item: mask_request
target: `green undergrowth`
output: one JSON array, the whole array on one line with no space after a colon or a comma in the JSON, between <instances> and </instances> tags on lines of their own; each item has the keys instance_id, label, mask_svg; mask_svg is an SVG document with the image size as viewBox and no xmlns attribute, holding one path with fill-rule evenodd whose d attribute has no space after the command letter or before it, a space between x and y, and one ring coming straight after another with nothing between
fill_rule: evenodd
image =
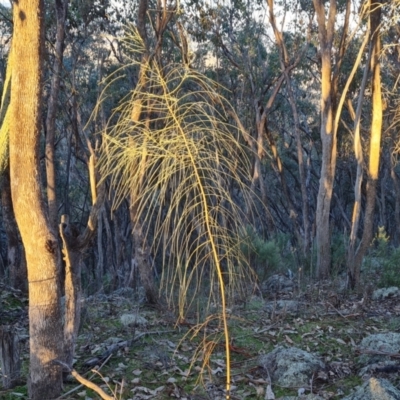
<instances>
[{"instance_id":1,"label":"green undergrowth","mask_svg":"<svg viewBox=\"0 0 400 400\"><path fill-rule=\"evenodd\" d=\"M191 397L195 395L217 399L224 387L225 363L222 326L217 319L210 319L208 324L203 326L196 325L194 317L177 325L173 312L139 306L130 296L110 295L94 297L86 301L83 321L76 348L76 362L74 367L78 372L121 400L145 398L163 399ZM285 312L271 313L264 305L267 300L254 296L246 303L232 304L229 310L229 325L231 338L233 395L239 398L265 398L260 393L265 390L268 379L268 372L259 367L257 361L260 355L270 353L276 346L295 347L318 355L327 367L325 379L314 377L313 393L324 393L325 398L341 399L362 381L357 374L356 347L367 334L395 330L400 325L399 318L385 318L383 314L370 319L355 312L353 317L345 318L331 308L318 305L321 300L315 301L295 315ZM64 384L65 399L99 399L98 395L87 388L81 386L73 379ZM0 399L27 399L25 385L6 392L0 389ZM297 388L281 388L273 382L272 387L276 398L297 394ZM121 323L121 315L131 313L141 317L140 324L126 326ZM108 359L101 358L111 346L126 340ZM98 361L89 366L87 362L97 357ZM28 357L26 345L24 356L24 363ZM26 380L26 368L24 368L22 380Z\"/></svg>"},{"instance_id":2,"label":"green undergrowth","mask_svg":"<svg viewBox=\"0 0 400 400\"><path fill-rule=\"evenodd\" d=\"M12 289L6 286L0 284L0 325L12 324L20 318L24 313L26 309L27 303L27 299L20 291Z\"/></svg>"},{"instance_id":3,"label":"green undergrowth","mask_svg":"<svg viewBox=\"0 0 400 400\"><path fill-rule=\"evenodd\" d=\"M365 281L373 281L379 288L395 286L400 287L400 274L397 272L400 264L400 247L394 248L390 242L390 238L387 234L384 227L379 227L368 253L363 264L363 271L365 274Z\"/></svg>"},{"instance_id":4,"label":"green undergrowth","mask_svg":"<svg viewBox=\"0 0 400 400\"><path fill-rule=\"evenodd\" d=\"M11 390L2 392L0 388L0 399L5 400L15 400L19 399L23 400L28 399L27 385L21 385L16 387Z\"/></svg>"}]
</instances>

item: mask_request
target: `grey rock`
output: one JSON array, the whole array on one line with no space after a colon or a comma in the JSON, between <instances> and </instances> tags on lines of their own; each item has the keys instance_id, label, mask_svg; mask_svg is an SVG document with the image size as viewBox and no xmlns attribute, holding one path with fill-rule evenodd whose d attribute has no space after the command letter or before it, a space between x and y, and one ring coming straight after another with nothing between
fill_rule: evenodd
<instances>
[{"instance_id":1,"label":"grey rock","mask_svg":"<svg viewBox=\"0 0 400 400\"><path fill-rule=\"evenodd\" d=\"M362 377L365 376L370 376L377 372L384 372L386 368L392 368L397 371L398 366L398 362L396 361L392 361L388 358L387 360L381 361L377 363L371 363L363 367L358 371L358 375Z\"/></svg>"},{"instance_id":2,"label":"grey rock","mask_svg":"<svg viewBox=\"0 0 400 400\"><path fill-rule=\"evenodd\" d=\"M361 341L360 346L361 351L364 350L379 351L387 353L400 353L400 333L389 332L387 333L373 334L366 337ZM364 366L380 362L389 361L389 355L373 354L362 354L358 359L359 366Z\"/></svg>"},{"instance_id":3,"label":"grey rock","mask_svg":"<svg viewBox=\"0 0 400 400\"><path fill-rule=\"evenodd\" d=\"M267 311L271 312L275 310L279 312L283 311L290 312L297 312L299 308L299 302L291 300L279 300L275 302L268 302L265 307Z\"/></svg>"},{"instance_id":4,"label":"grey rock","mask_svg":"<svg viewBox=\"0 0 400 400\"><path fill-rule=\"evenodd\" d=\"M343 398L343 400L400 400L400 391L395 387L388 381L384 379L380 379L372 377L362 385L359 386L355 392Z\"/></svg>"},{"instance_id":5,"label":"grey rock","mask_svg":"<svg viewBox=\"0 0 400 400\"><path fill-rule=\"evenodd\" d=\"M394 287L383 288L375 290L372 295L372 299L375 300L382 300L387 298L396 297L400 296L400 290L398 287L392 286Z\"/></svg>"},{"instance_id":6,"label":"grey rock","mask_svg":"<svg viewBox=\"0 0 400 400\"><path fill-rule=\"evenodd\" d=\"M120 316L120 322L125 326L133 325L142 326L147 324L149 322L144 318L137 314L124 314Z\"/></svg>"},{"instance_id":7,"label":"grey rock","mask_svg":"<svg viewBox=\"0 0 400 400\"><path fill-rule=\"evenodd\" d=\"M262 284L262 290L266 295L279 292L289 292L293 291L294 287L294 281L282 274L275 274L270 277L264 282Z\"/></svg>"},{"instance_id":8,"label":"grey rock","mask_svg":"<svg viewBox=\"0 0 400 400\"><path fill-rule=\"evenodd\" d=\"M134 297L135 293L135 291L133 288L127 287L125 287L123 288L118 289L112 293L116 294L115 295L127 297Z\"/></svg>"},{"instance_id":9,"label":"grey rock","mask_svg":"<svg viewBox=\"0 0 400 400\"><path fill-rule=\"evenodd\" d=\"M326 368L322 361L312 354L295 347L290 348L286 348L279 346L270 353L259 357L258 364L260 366L267 370L272 380L272 382L284 387L296 387L307 386L309 385L309 381L317 371Z\"/></svg>"},{"instance_id":10,"label":"grey rock","mask_svg":"<svg viewBox=\"0 0 400 400\"><path fill-rule=\"evenodd\" d=\"M309 395L297 396L285 396L278 398L281 400L324 400L324 398L320 396L312 394L307 394Z\"/></svg>"},{"instance_id":11,"label":"grey rock","mask_svg":"<svg viewBox=\"0 0 400 400\"><path fill-rule=\"evenodd\" d=\"M103 342L108 345L113 345L123 341L124 340L118 337L110 337Z\"/></svg>"},{"instance_id":12,"label":"grey rock","mask_svg":"<svg viewBox=\"0 0 400 400\"><path fill-rule=\"evenodd\" d=\"M324 400L324 398L315 394L306 394L302 396L287 396L279 397L280 400Z\"/></svg>"}]
</instances>

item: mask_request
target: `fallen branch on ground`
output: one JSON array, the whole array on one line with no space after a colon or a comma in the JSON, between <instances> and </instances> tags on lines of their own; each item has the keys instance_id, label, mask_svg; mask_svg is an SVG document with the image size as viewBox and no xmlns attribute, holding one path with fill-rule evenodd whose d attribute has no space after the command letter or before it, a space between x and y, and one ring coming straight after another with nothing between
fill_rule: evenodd
<instances>
[{"instance_id":1,"label":"fallen branch on ground","mask_svg":"<svg viewBox=\"0 0 400 400\"><path fill-rule=\"evenodd\" d=\"M358 353L363 354L382 355L390 357L399 359L400 357L400 353L394 353L377 350L365 349L358 347L357 346L356 350Z\"/></svg>"}]
</instances>

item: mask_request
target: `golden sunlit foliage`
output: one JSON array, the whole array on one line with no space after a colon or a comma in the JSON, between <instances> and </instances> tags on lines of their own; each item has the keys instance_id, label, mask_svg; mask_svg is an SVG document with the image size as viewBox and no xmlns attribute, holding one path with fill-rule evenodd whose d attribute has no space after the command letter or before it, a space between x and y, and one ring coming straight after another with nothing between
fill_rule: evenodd
<instances>
[{"instance_id":1,"label":"golden sunlit foliage","mask_svg":"<svg viewBox=\"0 0 400 400\"><path fill-rule=\"evenodd\" d=\"M7 66L6 77L4 82L3 91L1 99L0 110L0 175L8 165L8 161L9 153L8 155L9 137L9 122L10 114L8 106L10 101L11 79L11 66L12 54L10 50L8 65Z\"/></svg>"},{"instance_id":2,"label":"golden sunlit foliage","mask_svg":"<svg viewBox=\"0 0 400 400\"><path fill-rule=\"evenodd\" d=\"M141 66L146 76L145 85L139 85L130 93L129 98L114 110L114 117L118 115L118 122L109 128L104 137L103 151L100 161L100 171L103 177L109 176L116 195L115 207L125 198L133 194L140 214L148 226L154 220L153 235L154 249L162 245L172 256L163 258L166 265L171 260L173 268L164 270L164 283L177 280L181 288L188 289L191 282L206 272L198 268L208 268L210 264L225 264L230 284L240 281L239 277L247 272L241 269L243 262L238 262L238 238L244 212L231 199L230 188L235 185L248 195L245 184L249 183L251 167L248 152L240 141L241 131L228 121L228 111L232 112L231 107L219 93L217 85L206 77L182 65L174 65L161 69L155 61ZM138 53L140 36L131 31L131 36L124 40ZM137 108L137 102L141 103L141 118L138 122L132 121L132 110ZM243 199L243 204L250 204L249 196ZM185 307L180 307L183 314Z\"/></svg>"},{"instance_id":3,"label":"golden sunlit foliage","mask_svg":"<svg viewBox=\"0 0 400 400\"><path fill-rule=\"evenodd\" d=\"M215 311L223 321L226 343L228 343L226 301L236 293L241 293L242 286L252 274L240 251L240 232L250 200L248 191L251 167L248 151L241 143L242 132L230 122L228 117L233 111L230 105L219 93L219 86L213 81L184 65L170 65L163 67L150 57L142 61L132 60L132 64L140 67L140 74L143 78L129 96L114 112L113 119L119 122L109 127L103 138L103 151L100 160L100 172L103 177L110 177L117 205L125 198L136 199L134 206L147 227L147 236L155 254L161 249L162 259L162 286L165 290L171 307L178 307L180 319L184 321L196 298L195 293L203 289L208 291L208 304L203 307L206 315L210 305L219 305ZM144 47L135 29L130 31L124 42L133 54L139 55ZM231 199L232 188L238 188L243 195L239 204ZM140 109L141 118L131 116Z\"/></svg>"}]
</instances>

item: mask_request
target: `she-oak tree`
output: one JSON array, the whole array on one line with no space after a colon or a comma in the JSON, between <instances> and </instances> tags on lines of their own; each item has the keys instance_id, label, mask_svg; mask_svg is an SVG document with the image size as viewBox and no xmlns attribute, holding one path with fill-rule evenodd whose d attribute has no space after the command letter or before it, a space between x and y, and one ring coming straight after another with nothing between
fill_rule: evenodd
<instances>
[{"instance_id":1,"label":"she-oak tree","mask_svg":"<svg viewBox=\"0 0 400 400\"><path fill-rule=\"evenodd\" d=\"M62 378L60 367L53 364L53 359L62 359L62 331L59 281L58 277L61 266L60 252L55 232L51 230L42 197L39 164L39 151L41 100L41 80L43 45L44 41L43 26L44 7L42 0L18 0L13 3L13 19L14 23L13 40L13 56L10 109L10 166L11 190L16 220L20 231L26 254L29 290L30 377L29 382L29 395L32 400L56 398L61 392Z\"/></svg>"}]
</instances>

